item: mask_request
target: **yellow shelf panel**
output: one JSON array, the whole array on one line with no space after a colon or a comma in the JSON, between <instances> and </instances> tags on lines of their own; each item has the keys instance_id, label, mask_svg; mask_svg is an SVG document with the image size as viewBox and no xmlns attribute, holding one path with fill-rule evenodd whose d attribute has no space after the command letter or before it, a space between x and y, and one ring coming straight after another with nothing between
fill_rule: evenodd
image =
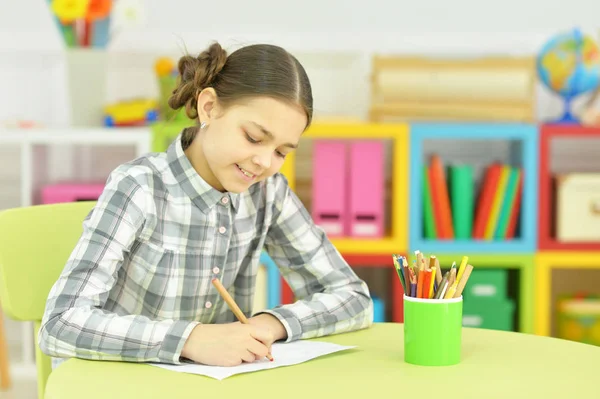
<instances>
[{"instance_id":1,"label":"yellow shelf panel","mask_svg":"<svg viewBox=\"0 0 600 399\"><path fill-rule=\"evenodd\" d=\"M295 182L296 178L295 168L295 164L296 152L290 152L286 157L284 162L280 170L280 172L288 179L288 184L292 191L295 190L295 186L296 186Z\"/></svg>"},{"instance_id":2,"label":"yellow shelf panel","mask_svg":"<svg viewBox=\"0 0 600 399\"><path fill-rule=\"evenodd\" d=\"M541 251L536 254L538 261L545 266L554 268L569 269L578 269L585 268L600 269L600 252L592 252L580 251L576 252L572 251Z\"/></svg>"},{"instance_id":3,"label":"yellow shelf panel","mask_svg":"<svg viewBox=\"0 0 600 399\"><path fill-rule=\"evenodd\" d=\"M405 253L406 247L399 238L387 237L380 239L343 238L332 238L331 240L333 244L338 250L339 252L347 254L382 254L389 253L390 255L394 253Z\"/></svg>"},{"instance_id":4,"label":"yellow shelf panel","mask_svg":"<svg viewBox=\"0 0 600 399\"><path fill-rule=\"evenodd\" d=\"M311 138L352 139L387 139L406 138L409 131L409 125L404 123L395 123L383 124L367 122L362 122L358 123L316 123L310 126L302 137Z\"/></svg>"},{"instance_id":5,"label":"yellow shelf panel","mask_svg":"<svg viewBox=\"0 0 600 399\"><path fill-rule=\"evenodd\" d=\"M551 332L550 319L551 321L551 305L550 301L551 295L552 273L552 269L600 269L600 252L587 252L583 251L575 253L571 251L545 251L539 252L535 255L536 270L535 273L535 333L538 335L549 336Z\"/></svg>"}]
</instances>

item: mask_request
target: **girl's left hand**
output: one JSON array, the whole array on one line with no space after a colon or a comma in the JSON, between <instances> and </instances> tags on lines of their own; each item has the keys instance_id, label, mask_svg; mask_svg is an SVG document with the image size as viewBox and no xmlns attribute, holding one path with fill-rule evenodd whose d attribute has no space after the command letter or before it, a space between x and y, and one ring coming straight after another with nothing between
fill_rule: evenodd
<instances>
[{"instance_id":1,"label":"girl's left hand","mask_svg":"<svg viewBox=\"0 0 600 399\"><path fill-rule=\"evenodd\" d=\"M268 328L272 333L275 341L287 339L287 332L285 328L281 322L274 316L270 314L264 313L248 319L249 323L255 325ZM264 344L270 347L273 342L265 343Z\"/></svg>"}]
</instances>

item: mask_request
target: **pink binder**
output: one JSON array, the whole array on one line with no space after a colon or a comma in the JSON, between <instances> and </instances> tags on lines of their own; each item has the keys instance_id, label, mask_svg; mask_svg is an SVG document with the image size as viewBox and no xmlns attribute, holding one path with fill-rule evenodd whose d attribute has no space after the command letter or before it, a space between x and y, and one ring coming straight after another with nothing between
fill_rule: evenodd
<instances>
[{"instance_id":1,"label":"pink binder","mask_svg":"<svg viewBox=\"0 0 600 399\"><path fill-rule=\"evenodd\" d=\"M312 215L314 222L322 228L328 236L333 237L345 236L347 232L347 207L345 202L347 186L347 144L343 141L321 140L314 141L313 152L313 169L312 206Z\"/></svg>"},{"instance_id":2,"label":"pink binder","mask_svg":"<svg viewBox=\"0 0 600 399\"><path fill-rule=\"evenodd\" d=\"M102 183L60 183L58 184L48 185L43 187L41 191L41 201L43 204L47 204L82 201L94 201L98 199L104 190L105 185Z\"/></svg>"},{"instance_id":3,"label":"pink binder","mask_svg":"<svg viewBox=\"0 0 600 399\"><path fill-rule=\"evenodd\" d=\"M381 237L384 233L384 194L385 186L384 163L384 147L382 141L375 140L353 141L350 146L350 168L349 213L350 235L361 237Z\"/></svg>"}]
</instances>

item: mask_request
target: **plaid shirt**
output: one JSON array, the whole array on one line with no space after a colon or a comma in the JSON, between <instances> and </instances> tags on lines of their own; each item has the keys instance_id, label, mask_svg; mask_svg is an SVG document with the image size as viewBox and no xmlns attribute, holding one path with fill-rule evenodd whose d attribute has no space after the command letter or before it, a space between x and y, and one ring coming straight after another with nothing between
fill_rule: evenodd
<instances>
[{"instance_id":1,"label":"plaid shirt","mask_svg":"<svg viewBox=\"0 0 600 399\"><path fill-rule=\"evenodd\" d=\"M296 302L263 311L277 317L286 329L289 341L345 332L365 328L371 325L373 317L372 303L367 285L357 277L319 227L315 226L305 208L280 173L254 185L242 194L222 193L208 185L196 172L184 153L179 136L164 153L149 154L119 167L112 172L94 209L83 222L83 233L60 276L49 293L39 337L39 344L43 352L55 358L77 357L90 359L181 364L180 353L192 329L199 323L225 323L237 320L210 282L218 276L247 316L251 315L260 254L265 247L298 299ZM54 366L61 361L53 359Z\"/></svg>"}]
</instances>

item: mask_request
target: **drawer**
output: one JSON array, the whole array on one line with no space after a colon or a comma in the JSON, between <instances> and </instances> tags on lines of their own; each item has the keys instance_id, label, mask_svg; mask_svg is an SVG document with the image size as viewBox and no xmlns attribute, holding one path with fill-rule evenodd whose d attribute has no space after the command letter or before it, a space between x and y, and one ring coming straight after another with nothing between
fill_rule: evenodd
<instances>
[{"instance_id":1,"label":"drawer","mask_svg":"<svg viewBox=\"0 0 600 399\"><path fill-rule=\"evenodd\" d=\"M465 300L463 306L463 326L468 327L509 331L514 331L514 318L515 305L513 301L508 299L499 301L487 299L473 299L471 300Z\"/></svg>"},{"instance_id":2,"label":"drawer","mask_svg":"<svg viewBox=\"0 0 600 399\"><path fill-rule=\"evenodd\" d=\"M474 269L463 292L463 297L466 303L473 298L473 303L482 299L501 301L506 299L507 295L507 271L502 269L488 269L480 270Z\"/></svg>"}]
</instances>

